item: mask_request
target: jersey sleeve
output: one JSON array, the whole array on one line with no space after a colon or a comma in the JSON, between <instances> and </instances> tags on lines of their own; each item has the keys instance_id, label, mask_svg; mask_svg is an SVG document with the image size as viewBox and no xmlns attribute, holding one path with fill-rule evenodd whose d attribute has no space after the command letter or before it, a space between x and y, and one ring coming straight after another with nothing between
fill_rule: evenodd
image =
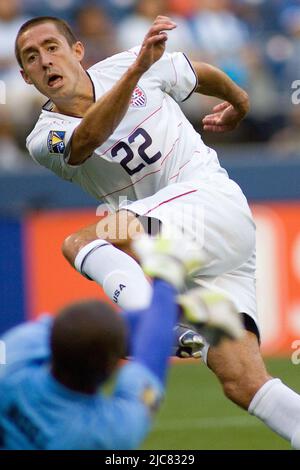
<instances>
[{"instance_id":1,"label":"jersey sleeve","mask_svg":"<svg viewBox=\"0 0 300 470\"><path fill-rule=\"evenodd\" d=\"M32 158L41 165L49 169L62 178L66 180L72 180L73 175L77 172L79 166L72 166L67 163L69 156L72 136L79 122L66 122L58 119L58 120L46 122L39 121L34 129L28 137L26 143L27 148Z\"/></svg>"},{"instance_id":2,"label":"jersey sleeve","mask_svg":"<svg viewBox=\"0 0 300 470\"><path fill-rule=\"evenodd\" d=\"M1 339L5 347L5 364L0 369L2 375L23 367L37 361L40 363L49 361L50 356L49 337L53 322L53 318L49 315L44 315L39 320L26 323L9 330Z\"/></svg>"},{"instance_id":3,"label":"jersey sleeve","mask_svg":"<svg viewBox=\"0 0 300 470\"><path fill-rule=\"evenodd\" d=\"M159 76L161 80L162 89L171 96L175 101L180 102L184 101L190 97L190 96L195 90L198 84L198 79L195 70L186 55L180 52L169 53L165 52L161 59L150 69L150 72Z\"/></svg>"},{"instance_id":4,"label":"jersey sleeve","mask_svg":"<svg viewBox=\"0 0 300 470\"><path fill-rule=\"evenodd\" d=\"M165 52L159 60L151 67L147 73L151 75L154 80L158 78L160 79L162 90L169 94L175 101L180 102L184 101L190 97L190 96L195 90L198 85L198 78L194 69L188 57L183 52L175 52L171 53ZM137 46L127 51L133 56L137 57L141 46Z\"/></svg>"},{"instance_id":5,"label":"jersey sleeve","mask_svg":"<svg viewBox=\"0 0 300 470\"><path fill-rule=\"evenodd\" d=\"M189 60L185 54L178 52L174 53L165 53L161 61L161 65L159 60L157 66L159 66L161 70L162 83L164 91L174 98L175 101L180 102L184 101L190 97L190 96L195 90L198 84L197 76Z\"/></svg>"},{"instance_id":6,"label":"jersey sleeve","mask_svg":"<svg viewBox=\"0 0 300 470\"><path fill-rule=\"evenodd\" d=\"M119 373L114 392L110 401L110 408L111 426L107 423L112 433L112 439L118 449L135 449L140 446L150 429L154 412L156 412L162 400L164 390L162 385L158 379L144 366L136 362L132 362L125 365ZM127 432L130 428L130 433Z\"/></svg>"}]
</instances>

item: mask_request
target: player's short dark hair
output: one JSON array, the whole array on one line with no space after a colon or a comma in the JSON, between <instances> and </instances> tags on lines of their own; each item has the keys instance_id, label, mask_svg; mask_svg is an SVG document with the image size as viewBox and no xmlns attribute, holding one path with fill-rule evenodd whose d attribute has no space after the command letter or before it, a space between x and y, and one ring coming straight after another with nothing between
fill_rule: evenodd
<instances>
[{"instance_id":1,"label":"player's short dark hair","mask_svg":"<svg viewBox=\"0 0 300 470\"><path fill-rule=\"evenodd\" d=\"M19 39L22 34L32 27L42 23L52 22L56 25L57 29L66 39L70 47L78 41L70 26L67 22L59 18L51 16L38 16L40 17L35 17L25 22L20 28L17 34L15 42L15 55L20 67L23 67L18 44Z\"/></svg>"},{"instance_id":2,"label":"player's short dark hair","mask_svg":"<svg viewBox=\"0 0 300 470\"><path fill-rule=\"evenodd\" d=\"M54 376L65 385L79 391L94 391L104 381L108 378L116 367L119 360L125 355L126 345L126 327L123 318L107 303L96 301L85 301L72 304L63 309L55 318L50 336L50 346L52 354L52 368Z\"/></svg>"}]
</instances>

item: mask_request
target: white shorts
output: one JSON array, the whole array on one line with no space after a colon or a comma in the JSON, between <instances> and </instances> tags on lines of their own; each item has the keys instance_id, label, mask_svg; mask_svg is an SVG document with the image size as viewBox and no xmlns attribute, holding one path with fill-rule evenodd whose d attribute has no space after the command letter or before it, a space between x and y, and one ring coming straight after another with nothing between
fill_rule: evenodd
<instances>
[{"instance_id":1,"label":"white shorts","mask_svg":"<svg viewBox=\"0 0 300 470\"><path fill-rule=\"evenodd\" d=\"M196 240L203 249L204 263L200 271L196 274L197 278L215 285L225 290L233 299L240 312L248 314L254 321L259 330L257 315L255 276L256 267L255 256L255 225L246 199L238 185L223 175L215 175L198 182L193 181L176 183L162 189L153 195L135 202L123 204L121 208L145 217L139 219L143 222L149 218L157 219L171 231L177 229L184 232L185 236Z\"/></svg>"}]
</instances>

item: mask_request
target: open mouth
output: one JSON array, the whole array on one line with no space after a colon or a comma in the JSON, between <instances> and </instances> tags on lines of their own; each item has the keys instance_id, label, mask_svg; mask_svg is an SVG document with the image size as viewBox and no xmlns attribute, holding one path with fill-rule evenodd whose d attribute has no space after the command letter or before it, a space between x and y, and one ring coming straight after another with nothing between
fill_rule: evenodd
<instances>
[{"instance_id":1,"label":"open mouth","mask_svg":"<svg viewBox=\"0 0 300 470\"><path fill-rule=\"evenodd\" d=\"M57 74L55 74L51 75L48 79L48 85L49 87L53 87L59 84L62 80L62 76L61 76Z\"/></svg>"}]
</instances>

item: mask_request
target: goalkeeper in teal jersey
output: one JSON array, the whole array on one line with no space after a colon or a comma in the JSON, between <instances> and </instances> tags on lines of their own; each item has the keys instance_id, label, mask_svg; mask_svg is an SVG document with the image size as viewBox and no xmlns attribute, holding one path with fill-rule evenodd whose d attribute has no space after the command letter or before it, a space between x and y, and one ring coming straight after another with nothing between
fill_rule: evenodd
<instances>
[{"instance_id":1,"label":"goalkeeper in teal jersey","mask_svg":"<svg viewBox=\"0 0 300 470\"><path fill-rule=\"evenodd\" d=\"M191 251L190 256L181 249L175 256L173 247L163 244L163 252L158 253L159 241L153 241L150 250L140 241L138 246L143 268L153 277L153 295L150 307L142 312L124 312L123 316L119 315L107 304L96 301L87 301L68 306L54 319L50 316L45 316L36 321L12 329L3 338L7 352L7 364L0 367L0 449L132 449L139 446L151 428L152 417L163 396L168 359L171 354L174 336L173 329L178 317L177 293L183 286L187 271L191 269L190 258L194 267L199 265L199 253ZM115 389L110 397L97 392L99 387L117 368L118 361L124 356L128 342L132 359L118 371Z\"/></svg>"},{"instance_id":2,"label":"goalkeeper in teal jersey","mask_svg":"<svg viewBox=\"0 0 300 470\"><path fill-rule=\"evenodd\" d=\"M143 331L133 341L134 360L125 365L119 372L115 389L110 398L97 393L98 388L113 371L125 351L125 321L107 305L97 301L71 305L54 320L48 316L13 329L4 336L7 353L7 366L1 366L0 391L0 449L130 449L138 446L149 430L152 412L157 408L163 393L163 381L172 340L172 327L176 317L176 308L174 302L175 289L164 281L156 280L154 284L153 300L150 309L144 313L140 327ZM141 341L148 343L148 355L157 347L158 364L149 367L141 349ZM163 342L156 337L162 330L164 335ZM146 331L148 321L150 325L149 335Z\"/></svg>"}]
</instances>

